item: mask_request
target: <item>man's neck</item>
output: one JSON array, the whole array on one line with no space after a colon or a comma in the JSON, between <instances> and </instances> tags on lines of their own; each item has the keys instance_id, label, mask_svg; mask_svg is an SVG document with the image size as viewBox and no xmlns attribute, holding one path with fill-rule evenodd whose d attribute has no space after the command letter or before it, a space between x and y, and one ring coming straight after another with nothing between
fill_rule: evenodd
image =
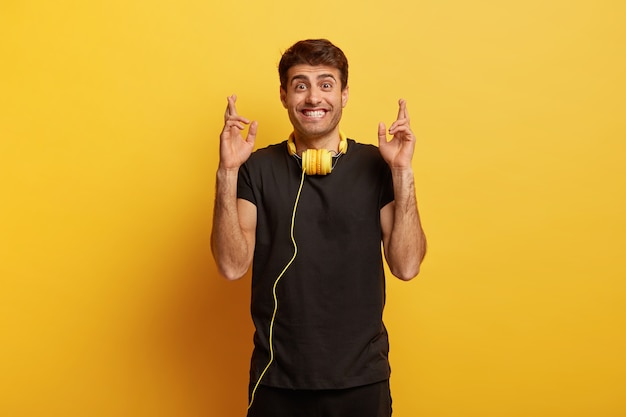
<instances>
[{"instance_id":1,"label":"man's neck","mask_svg":"<svg viewBox=\"0 0 626 417\"><path fill-rule=\"evenodd\" d=\"M297 151L299 154L303 151L309 149L326 149L332 151L339 152L340 136L339 129L337 129L329 134L321 136L309 136L303 135L297 132L294 132L294 141Z\"/></svg>"}]
</instances>

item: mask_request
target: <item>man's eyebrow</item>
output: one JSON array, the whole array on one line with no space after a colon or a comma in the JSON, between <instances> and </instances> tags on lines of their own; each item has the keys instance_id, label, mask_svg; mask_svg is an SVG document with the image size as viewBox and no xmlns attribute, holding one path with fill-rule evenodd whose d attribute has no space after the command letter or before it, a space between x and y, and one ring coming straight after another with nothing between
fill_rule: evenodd
<instances>
[{"instance_id":1,"label":"man's eyebrow","mask_svg":"<svg viewBox=\"0 0 626 417\"><path fill-rule=\"evenodd\" d=\"M331 78L336 81L335 76L333 74L329 73L327 74L322 74L317 77L318 80L327 78Z\"/></svg>"},{"instance_id":2,"label":"man's eyebrow","mask_svg":"<svg viewBox=\"0 0 626 417\"><path fill-rule=\"evenodd\" d=\"M295 81L301 81L299 80L305 81L309 81L309 77L307 75L301 74L295 74L290 81L291 84ZM336 79L334 75L330 73L326 73L328 74L321 74L317 76L317 80L326 79L326 78L330 78L336 81Z\"/></svg>"},{"instance_id":3,"label":"man's eyebrow","mask_svg":"<svg viewBox=\"0 0 626 417\"><path fill-rule=\"evenodd\" d=\"M308 76L299 74L293 76L290 81L292 83L295 81L301 81L299 80L307 81L309 80Z\"/></svg>"}]
</instances>

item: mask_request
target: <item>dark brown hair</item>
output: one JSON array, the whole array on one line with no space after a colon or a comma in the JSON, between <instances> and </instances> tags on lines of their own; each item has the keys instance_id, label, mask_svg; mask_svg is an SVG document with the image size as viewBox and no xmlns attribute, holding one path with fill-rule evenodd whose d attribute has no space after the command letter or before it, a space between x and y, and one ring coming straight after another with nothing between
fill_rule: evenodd
<instances>
[{"instance_id":1,"label":"dark brown hair","mask_svg":"<svg viewBox=\"0 0 626 417\"><path fill-rule=\"evenodd\" d=\"M306 64L314 66L323 65L332 67L339 70L342 90L348 86L348 61L342 50L326 39L310 39L297 42L293 45L282 55L278 68L281 88L285 89L288 81L287 76L288 70L295 65Z\"/></svg>"}]
</instances>

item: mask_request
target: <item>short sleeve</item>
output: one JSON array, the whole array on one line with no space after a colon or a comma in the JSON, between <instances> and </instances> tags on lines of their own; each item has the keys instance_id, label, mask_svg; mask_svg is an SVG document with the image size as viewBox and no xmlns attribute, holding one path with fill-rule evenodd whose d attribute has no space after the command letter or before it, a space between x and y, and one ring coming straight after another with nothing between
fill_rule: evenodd
<instances>
[{"instance_id":1,"label":"short sleeve","mask_svg":"<svg viewBox=\"0 0 626 417\"><path fill-rule=\"evenodd\" d=\"M243 199L247 200L256 205L256 199L254 194L252 185L250 172L249 168L248 163L244 163L240 168L238 173L237 192L237 197Z\"/></svg>"}]
</instances>

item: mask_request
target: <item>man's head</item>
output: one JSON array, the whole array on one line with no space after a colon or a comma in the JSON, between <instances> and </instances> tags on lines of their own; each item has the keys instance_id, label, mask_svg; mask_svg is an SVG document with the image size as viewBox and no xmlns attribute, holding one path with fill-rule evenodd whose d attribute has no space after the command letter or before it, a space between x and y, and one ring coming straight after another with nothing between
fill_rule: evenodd
<instances>
[{"instance_id":1,"label":"man's head","mask_svg":"<svg viewBox=\"0 0 626 417\"><path fill-rule=\"evenodd\" d=\"M290 68L296 65L303 64L314 66L325 66L335 68L339 71L340 75L341 89L345 89L348 85L348 61L342 50L335 46L329 41L325 39L311 39L297 42L286 51L283 54L278 67L281 88L285 89L288 81L288 72Z\"/></svg>"},{"instance_id":2,"label":"man's head","mask_svg":"<svg viewBox=\"0 0 626 417\"><path fill-rule=\"evenodd\" d=\"M281 84L280 91L280 98L283 105L287 110L291 122L293 126L296 146L312 148L338 149L340 138L338 125L342 116L342 109L347 105L349 90L347 83L348 66L346 58L342 51L327 40L307 40L296 43L284 53L279 65L279 71Z\"/></svg>"}]
</instances>

